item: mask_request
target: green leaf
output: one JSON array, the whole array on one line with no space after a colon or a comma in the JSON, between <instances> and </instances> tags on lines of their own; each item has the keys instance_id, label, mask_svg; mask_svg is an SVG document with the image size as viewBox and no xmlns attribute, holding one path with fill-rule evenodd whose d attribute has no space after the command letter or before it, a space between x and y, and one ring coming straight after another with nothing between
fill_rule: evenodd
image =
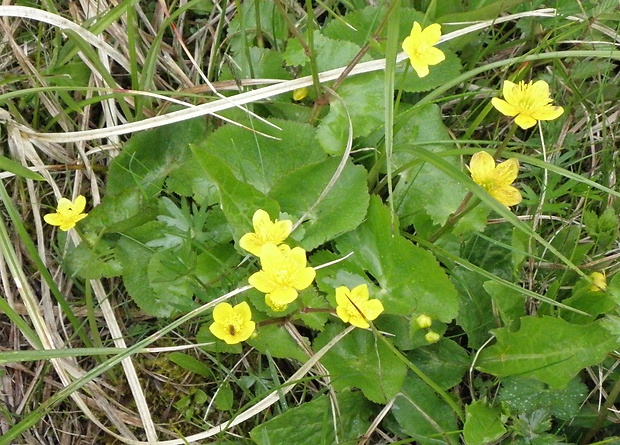
<instances>
[{"instance_id":1,"label":"green leaf","mask_svg":"<svg viewBox=\"0 0 620 445\"><path fill-rule=\"evenodd\" d=\"M507 404L510 408L518 413L531 413L539 409L549 410L550 414L564 420L572 420L577 416L581 405L588 392L588 387L577 379L572 379L565 389L553 389L541 382L531 379L519 377L508 377L503 380L499 395L499 400Z\"/></svg>"},{"instance_id":2,"label":"green leaf","mask_svg":"<svg viewBox=\"0 0 620 445\"><path fill-rule=\"evenodd\" d=\"M283 58L287 66L302 66L306 64L310 59L298 39L291 38L287 42L286 48L283 54Z\"/></svg>"},{"instance_id":3,"label":"green leaf","mask_svg":"<svg viewBox=\"0 0 620 445\"><path fill-rule=\"evenodd\" d=\"M499 283L492 281L487 281L482 285L486 291L491 297L494 304L499 313L504 325L512 329L518 328L518 323L520 318L526 315L525 310L525 299L522 293L514 289L508 288Z\"/></svg>"},{"instance_id":4,"label":"green leaf","mask_svg":"<svg viewBox=\"0 0 620 445\"><path fill-rule=\"evenodd\" d=\"M522 317L520 330L513 333L507 328L493 330L497 343L481 352L478 362L479 369L497 376L512 376L517 375L533 377L547 384L553 388L564 388L576 374L585 367L600 363L617 345L615 339L609 337L609 333L597 322L586 325L573 325L561 319L549 317Z\"/></svg>"},{"instance_id":5,"label":"green leaf","mask_svg":"<svg viewBox=\"0 0 620 445\"><path fill-rule=\"evenodd\" d=\"M149 270L151 261L157 263L160 258L153 250L148 248L141 243L127 237L121 237L115 249L116 257L123 267L123 282L129 294L134 301L146 314L158 317L169 317L180 308L189 308L191 304L191 293L185 286L175 289L176 281L158 283L152 286L151 279L153 272ZM165 270L165 267L158 267L157 270Z\"/></svg>"},{"instance_id":6,"label":"green leaf","mask_svg":"<svg viewBox=\"0 0 620 445\"><path fill-rule=\"evenodd\" d=\"M280 127L281 131L269 126L263 122L252 121L253 129L272 136L278 139L270 139L240 127L232 125L225 125L209 136L203 144L193 147L194 153L199 160L206 156L217 156L224 162L239 181L249 184L265 194L288 173L305 165L322 161L327 158L318 145L315 134L316 130L310 125L297 122L272 119L271 122ZM202 161L202 166L209 171L210 164Z\"/></svg>"},{"instance_id":7,"label":"green leaf","mask_svg":"<svg viewBox=\"0 0 620 445\"><path fill-rule=\"evenodd\" d=\"M41 175L33 171L19 163L8 158L0 155L0 169L10 172L14 174L19 177L40 181L46 180Z\"/></svg>"},{"instance_id":8,"label":"green leaf","mask_svg":"<svg viewBox=\"0 0 620 445\"><path fill-rule=\"evenodd\" d=\"M65 265L70 276L78 276L85 280L101 279L103 277L109 278L119 276L122 271L122 267L120 263L111 257L113 252L102 240L94 249L89 248L86 243L81 243L73 248L70 247L65 257ZM99 249L103 250L100 253Z\"/></svg>"},{"instance_id":9,"label":"green leaf","mask_svg":"<svg viewBox=\"0 0 620 445\"><path fill-rule=\"evenodd\" d=\"M251 438L259 445L287 444L304 445L332 445L338 443L356 442L365 432L369 425L369 418L374 412L373 406L359 393L342 392L338 393L336 402L340 415L334 414L332 405L328 396L320 396L313 400L291 409L268 421L261 423L250 432Z\"/></svg>"},{"instance_id":10,"label":"green leaf","mask_svg":"<svg viewBox=\"0 0 620 445\"><path fill-rule=\"evenodd\" d=\"M235 240L239 239L243 234L253 231L252 216L257 209L262 209L274 217L279 214L279 207L277 203L263 194L254 187L244 181L237 179L227 163L218 157L204 150L192 147L197 160L203 168L205 172L217 186L220 197L220 205L228 221L232 226Z\"/></svg>"},{"instance_id":11,"label":"green leaf","mask_svg":"<svg viewBox=\"0 0 620 445\"><path fill-rule=\"evenodd\" d=\"M443 389L449 389L460 383L471 364L471 359L466 350L450 339L443 339L442 341L422 348L415 349L407 353L407 358L419 368L421 369L423 373L431 377L436 384Z\"/></svg>"},{"instance_id":12,"label":"green leaf","mask_svg":"<svg viewBox=\"0 0 620 445\"><path fill-rule=\"evenodd\" d=\"M204 377L209 379L213 379L214 377L210 367L205 364L194 357L180 352L173 352L167 355L167 357L170 361L187 370L193 373Z\"/></svg>"},{"instance_id":13,"label":"green leaf","mask_svg":"<svg viewBox=\"0 0 620 445\"><path fill-rule=\"evenodd\" d=\"M381 289L376 297L382 300L386 313L405 315L410 315L414 312L427 314L432 318L448 323L456 316L458 303L456 290L437 261L431 253L416 246L398 234L398 220L392 225L389 209L382 204L380 198L372 196L366 220L357 229L336 239L336 248L341 254L354 253L350 258L330 268L335 271L346 269L348 264L352 264L352 270L364 269L368 275L367 280L377 282Z\"/></svg>"},{"instance_id":14,"label":"green leaf","mask_svg":"<svg viewBox=\"0 0 620 445\"><path fill-rule=\"evenodd\" d=\"M225 383L219 387L216 396L215 394L214 404L215 408L220 411L227 411L232 409L234 405L234 393L229 384Z\"/></svg>"},{"instance_id":15,"label":"green leaf","mask_svg":"<svg viewBox=\"0 0 620 445\"><path fill-rule=\"evenodd\" d=\"M460 60L454 53L440 46L445 55L445 60L439 64L429 67L430 72L427 76L420 78L411 67L408 59L397 65L395 71L395 87L401 90L414 93L419 92L428 91L446 83L455 78L460 74L462 67Z\"/></svg>"},{"instance_id":16,"label":"green leaf","mask_svg":"<svg viewBox=\"0 0 620 445\"><path fill-rule=\"evenodd\" d=\"M409 372L400 393L396 398L391 411L403 431L421 445L441 445L455 443L447 437L453 436L458 429L456 416L452 409L425 383L415 375Z\"/></svg>"},{"instance_id":17,"label":"green leaf","mask_svg":"<svg viewBox=\"0 0 620 445\"><path fill-rule=\"evenodd\" d=\"M500 438L506 431L501 419L502 413L500 409L489 406L484 401L473 401L466 408L466 419L463 430L466 445L486 445L494 442Z\"/></svg>"},{"instance_id":18,"label":"green leaf","mask_svg":"<svg viewBox=\"0 0 620 445\"><path fill-rule=\"evenodd\" d=\"M353 229L361 223L366 213L369 199L366 180L367 172L362 166L354 165L348 160L336 183L316 207L312 207L320 196L339 167L340 159L331 158L322 162L297 169L286 176L274 187L269 196L280 203L282 211L300 219L307 211L311 210L302 224L303 238L299 240L303 248L309 251L345 232Z\"/></svg>"},{"instance_id":19,"label":"green leaf","mask_svg":"<svg viewBox=\"0 0 620 445\"><path fill-rule=\"evenodd\" d=\"M348 116L350 116L352 125L354 138L366 136L383 125L385 109L383 97L384 93L384 75L382 72L360 75L347 79L340 87L337 92L341 99L332 98L329 112L323 119L318 128L318 139L326 153L334 155L341 155L345 150L348 138L349 124Z\"/></svg>"},{"instance_id":20,"label":"green leaf","mask_svg":"<svg viewBox=\"0 0 620 445\"><path fill-rule=\"evenodd\" d=\"M249 79L253 78L272 79L290 79L290 75L284 68L283 58L281 53L270 49L255 47L248 47L247 53L238 54L235 58L236 63L223 65L222 79ZM249 54L249 62L247 57Z\"/></svg>"},{"instance_id":21,"label":"green leaf","mask_svg":"<svg viewBox=\"0 0 620 445\"><path fill-rule=\"evenodd\" d=\"M172 171L180 167L191 154L188 144L196 142L204 138L205 130L204 119L198 118L181 122L138 133L133 136L127 143L120 154L114 160L110 166L107 183L107 195L113 195L118 194L128 189L138 189L147 197L153 197L159 194L166 178Z\"/></svg>"},{"instance_id":22,"label":"green leaf","mask_svg":"<svg viewBox=\"0 0 620 445\"><path fill-rule=\"evenodd\" d=\"M330 373L333 387L339 391L349 387L353 387L361 389L365 397L376 403L385 403L399 391L407 371L406 365L382 342L375 339L372 332L359 329L355 329L336 344L326 353L321 362ZM325 345L342 330L342 325L328 325L324 332L320 333L315 340L314 349L318 350Z\"/></svg>"},{"instance_id":23,"label":"green leaf","mask_svg":"<svg viewBox=\"0 0 620 445\"><path fill-rule=\"evenodd\" d=\"M458 209L466 193L466 189L456 181L435 167L427 163L420 162L416 156L416 151L420 146L437 154L451 147L437 142L451 139L442 121L440 108L433 104L427 104L414 110L396 133L394 140L394 154L391 160L394 170L401 168L406 168L399 176L399 181L394 191L394 202L399 216L405 226L411 224L413 216L418 212L425 211L432 219L435 224L442 225L447 221L448 217ZM446 159L450 164L460 169L460 162L455 156Z\"/></svg>"},{"instance_id":24,"label":"green leaf","mask_svg":"<svg viewBox=\"0 0 620 445\"><path fill-rule=\"evenodd\" d=\"M269 354L276 358L287 358L296 360L304 362L309 358L303 350L293 339L289 333L285 329L278 325L271 324L262 326L256 331L256 335L247 340L247 343L254 347L262 354Z\"/></svg>"},{"instance_id":25,"label":"green leaf","mask_svg":"<svg viewBox=\"0 0 620 445\"><path fill-rule=\"evenodd\" d=\"M324 27L324 35L333 39L350 41L361 47L369 43L371 47L371 53L374 58L382 58L385 51L385 44L387 37L387 27L384 27L377 40L371 40L381 22L387 12L387 7L367 6L367 7L350 11L345 15L344 20L332 20ZM424 23L424 14L411 8L399 7L397 15L393 15L392 19L399 19L399 41L403 41L406 36L410 34L413 22Z\"/></svg>"}]
</instances>

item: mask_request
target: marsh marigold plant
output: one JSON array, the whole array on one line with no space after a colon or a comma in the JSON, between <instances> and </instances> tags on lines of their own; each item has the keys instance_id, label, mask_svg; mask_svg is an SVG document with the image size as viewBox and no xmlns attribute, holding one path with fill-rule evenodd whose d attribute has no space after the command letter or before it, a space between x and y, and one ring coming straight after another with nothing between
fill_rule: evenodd
<instances>
[{"instance_id":1,"label":"marsh marigold plant","mask_svg":"<svg viewBox=\"0 0 620 445\"><path fill-rule=\"evenodd\" d=\"M341 286L336 289L336 300L337 304L336 313L341 320L354 326L362 328L367 328L370 326L368 322L377 318L384 310L384 307L379 299L369 299L369 294L367 284L361 284L350 290L347 286Z\"/></svg>"},{"instance_id":2,"label":"marsh marigold plant","mask_svg":"<svg viewBox=\"0 0 620 445\"><path fill-rule=\"evenodd\" d=\"M553 120L559 117L564 111L562 107L551 105L552 100L550 97L549 86L543 79L533 83L531 82L526 83L522 81L516 84L509 81L504 81L503 88L503 92L504 100L496 97L492 98L492 103L495 108L506 116L515 117L515 123L524 130L534 126L540 120Z\"/></svg>"},{"instance_id":3,"label":"marsh marigold plant","mask_svg":"<svg viewBox=\"0 0 620 445\"><path fill-rule=\"evenodd\" d=\"M522 199L521 192L511 185L516 179L518 174L519 164L516 159L510 159L501 163L496 165L494 158L486 152L478 152L472 156L469 167L473 181L482 187L494 198L502 204L508 207L516 205L520 203Z\"/></svg>"},{"instance_id":4,"label":"marsh marigold plant","mask_svg":"<svg viewBox=\"0 0 620 445\"><path fill-rule=\"evenodd\" d=\"M274 244L265 244L262 248L259 256L262 270L251 275L248 283L261 292L266 293L266 302L271 308L276 307L282 310L298 296L298 292L310 286L316 275L315 269L306 266L306 251L299 247L291 248L285 245L279 247Z\"/></svg>"},{"instance_id":5,"label":"marsh marigold plant","mask_svg":"<svg viewBox=\"0 0 620 445\"><path fill-rule=\"evenodd\" d=\"M73 202L65 198L61 198L58 202L56 213L51 213L44 216L44 221L51 225L57 226L63 231L67 231L74 227L78 221L84 219L87 215L87 213L83 213L86 205L86 200L84 196L80 195Z\"/></svg>"},{"instance_id":6,"label":"marsh marigold plant","mask_svg":"<svg viewBox=\"0 0 620 445\"><path fill-rule=\"evenodd\" d=\"M426 77L429 73L429 66L436 65L445 60L445 54L439 49L434 47L439 41L441 37L441 26L438 24L432 24L423 29L418 22L414 22L410 35L405 38L402 44L402 48L408 56L411 64L419 77Z\"/></svg>"},{"instance_id":7,"label":"marsh marigold plant","mask_svg":"<svg viewBox=\"0 0 620 445\"><path fill-rule=\"evenodd\" d=\"M276 220L272 222L267 212L259 208L254 214L252 219L254 231L253 233L248 233L242 236L239 241L239 245L245 250L256 256L260 256L261 250L264 245L269 244L281 245L290 234L292 230L292 223L289 219L280 221Z\"/></svg>"},{"instance_id":8,"label":"marsh marigold plant","mask_svg":"<svg viewBox=\"0 0 620 445\"><path fill-rule=\"evenodd\" d=\"M252 316L250 308L247 302L240 303L233 307L228 303L223 302L217 305L213 311L213 317L214 321L208 328L214 336L224 341L228 344L236 344L246 340L252 335L255 329L255 323L251 319Z\"/></svg>"}]
</instances>

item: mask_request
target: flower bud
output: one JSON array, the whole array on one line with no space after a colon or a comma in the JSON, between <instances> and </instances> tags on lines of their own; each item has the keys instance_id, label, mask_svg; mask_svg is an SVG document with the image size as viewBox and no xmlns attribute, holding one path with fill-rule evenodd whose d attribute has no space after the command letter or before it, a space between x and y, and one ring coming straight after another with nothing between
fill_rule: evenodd
<instances>
[{"instance_id":1,"label":"flower bud","mask_svg":"<svg viewBox=\"0 0 620 445\"><path fill-rule=\"evenodd\" d=\"M419 328L424 329L430 328L432 324L432 320L430 316L424 314L420 314L416 319L416 322L419 327Z\"/></svg>"},{"instance_id":2,"label":"flower bud","mask_svg":"<svg viewBox=\"0 0 620 445\"><path fill-rule=\"evenodd\" d=\"M435 343L439 341L441 337L439 334L433 331L429 331L425 336L426 341L429 343Z\"/></svg>"}]
</instances>

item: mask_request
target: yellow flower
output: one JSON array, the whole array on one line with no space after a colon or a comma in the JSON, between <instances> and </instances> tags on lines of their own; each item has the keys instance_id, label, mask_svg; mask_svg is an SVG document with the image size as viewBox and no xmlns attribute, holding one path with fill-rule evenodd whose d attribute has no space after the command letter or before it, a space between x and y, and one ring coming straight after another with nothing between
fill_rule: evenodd
<instances>
[{"instance_id":1,"label":"yellow flower","mask_svg":"<svg viewBox=\"0 0 620 445\"><path fill-rule=\"evenodd\" d=\"M304 99L308 94L308 88L306 87L301 87L303 88L295 89L293 92L293 100L296 101L300 101Z\"/></svg>"},{"instance_id":2,"label":"yellow flower","mask_svg":"<svg viewBox=\"0 0 620 445\"><path fill-rule=\"evenodd\" d=\"M366 284L362 284L350 290L345 286L338 287L336 290L336 298L337 306L336 311L339 318L346 323L348 322L354 326L362 328L367 328L370 326L368 321L376 319L384 310L382 303L377 299L369 299L368 289Z\"/></svg>"},{"instance_id":3,"label":"yellow flower","mask_svg":"<svg viewBox=\"0 0 620 445\"><path fill-rule=\"evenodd\" d=\"M281 307L290 303L296 299L299 291L310 286L316 275L315 270L311 267L306 267L306 252L300 247L291 248L285 245L278 247L274 244L266 244L261 248L260 259L262 270L253 274L249 279L249 284L262 292L266 293L266 303L272 307Z\"/></svg>"},{"instance_id":4,"label":"yellow flower","mask_svg":"<svg viewBox=\"0 0 620 445\"><path fill-rule=\"evenodd\" d=\"M589 287L588 290L592 292L598 292L605 291L607 287L606 278L605 274L600 272L594 272L589 275L592 283Z\"/></svg>"},{"instance_id":5,"label":"yellow flower","mask_svg":"<svg viewBox=\"0 0 620 445\"><path fill-rule=\"evenodd\" d=\"M214 323L209 326L209 329L215 337L225 341L228 344L236 344L246 340L251 336L255 329L255 322L251 321L251 311L247 302L243 302L233 307L228 303L221 303L216 306L213 311L213 315Z\"/></svg>"},{"instance_id":6,"label":"yellow flower","mask_svg":"<svg viewBox=\"0 0 620 445\"><path fill-rule=\"evenodd\" d=\"M288 304L276 304L276 303L272 301L271 297L268 295L265 296L265 301L266 305L270 307L274 312L282 312L286 310L288 306Z\"/></svg>"},{"instance_id":7,"label":"yellow flower","mask_svg":"<svg viewBox=\"0 0 620 445\"><path fill-rule=\"evenodd\" d=\"M439 42L441 35L441 26L438 24L431 24L423 30L418 22L414 22L410 35L405 38L402 44L403 49L409 57L411 65L419 77L424 77L429 74L429 65L435 65L445 60L445 56L443 52L433 46Z\"/></svg>"},{"instance_id":8,"label":"yellow flower","mask_svg":"<svg viewBox=\"0 0 620 445\"><path fill-rule=\"evenodd\" d=\"M551 105L552 100L550 97L549 86L544 80L540 80L534 83L530 82L526 83L522 81L517 84L508 81L504 81L503 90L504 100L494 97L491 101L494 107L503 114L507 116L515 116L515 123L524 130L533 126L540 120L553 120L559 117L564 111L562 107Z\"/></svg>"},{"instance_id":9,"label":"yellow flower","mask_svg":"<svg viewBox=\"0 0 620 445\"><path fill-rule=\"evenodd\" d=\"M80 195L73 202L65 198L61 198L58 203L56 213L46 214L43 219L50 225L59 226L60 230L67 231L75 226L77 222L88 216L86 213L82 213L86 205L86 200L84 196Z\"/></svg>"},{"instance_id":10,"label":"yellow flower","mask_svg":"<svg viewBox=\"0 0 620 445\"><path fill-rule=\"evenodd\" d=\"M520 203L522 199L520 191L510 185L517 179L519 164L517 160L513 158L503 162L496 166L495 161L492 156L485 152L481 151L473 155L469 167L472 178L477 184L481 186L494 198L502 204L508 207L516 205Z\"/></svg>"},{"instance_id":11,"label":"yellow flower","mask_svg":"<svg viewBox=\"0 0 620 445\"><path fill-rule=\"evenodd\" d=\"M267 212L259 208L254 214L252 220L255 232L246 234L241 237L238 244L245 250L259 257L263 246L270 243L276 245L282 244L292 231L292 223L290 220L276 221L272 222Z\"/></svg>"}]
</instances>

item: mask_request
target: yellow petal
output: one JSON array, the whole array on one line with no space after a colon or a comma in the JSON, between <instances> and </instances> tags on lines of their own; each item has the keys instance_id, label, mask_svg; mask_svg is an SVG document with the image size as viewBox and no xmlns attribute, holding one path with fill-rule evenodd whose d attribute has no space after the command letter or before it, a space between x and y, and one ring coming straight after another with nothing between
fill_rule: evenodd
<instances>
[{"instance_id":1,"label":"yellow petal","mask_svg":"<svg viewBox=\"0 0 620 445\"><path fill-rule=\"evenodd\" d=\"M235 313L232 307L229 303L224 302L219 304L214 308L213 313L213 317L214 321L218 322L222 322L232 317Z\"/></svg>"},{"instance_id":2,"label":"yellow petal","mask_svg":"<svg viewBox=\"0 0 620 445\"><path fill-rule=\"evenodd\" d=\"M440 49L433 47L428 48L424 55L425 62L429 65L436 65L445 60L445 55Z\"/></svg>"},{"instance_id":3,"label":"yellow petal","mask_svg":"<svg viewBox=\"0 0 620 445\"><path fill-rule=\"evenodd\" d=\"M373 320L377 318L384 310L384 308L381 301L377 299L372 299L364 303L363 310L362 312L367 320Z\"/></svg>"},{"instance_id":4,"label":"yellow petal","mask_svg":"<svg viewBox=\"0 0 620 445\"><path fill-rule=\"evenodd\" d=\"M294 279L291 284L295 289L300 290L305 289L311 285L316 276L316 273L314 269L310 267L308 267L301 270L295 274Z\"/></svg>"},{"instance_id":5,"label":"yellow petal","mask_svg":"<svg viewBox=\"0 0 620 445\"><path fill-rule=\"evenodd\" d=\"M357 286L351 290L351 299L355 302L364 302L368 300L369 299L369 295L368 288L366 284L362 284Z\"/></svg>"},{"instance_id":6,"label":"yellow petal","mask_svg":"<svg viewBox=\"0 0 620 445\"><path fill-rule=\"evenodd\" d=\"M410 57L410 62L413 68L416 72L419 77L422 78L428 75L429 73L429 65L425 61L420 58L416 57Z\"/></svg>"},{"instance_id":7,"label":"yellow petal","mask_svg":"<svg viewBox=\"0 0 620 445\"><path fill-rule=\"evenodd\" d=\"M493 106L501 113L507 116L515 116L520 112L517 108L506 101L495 97L491 99L491 101Z\"/></svg>"},{"instance_id":8,"label":"yellow petal","mask_svg":"<svg viewBox=\"0 0 620 445\"><path fill-rule=\"evenodd\" d=\"M73 206L73 202L68 199L64 198L60 198L59 202L58 200L57 211L59 213L65 213L71 211L71 210Z\"/></svg>"},{"instance_id":9,"label":"yellow petal","mask_svg":"<svg viewBox=\"0 0 620 445\"><path fill-rule=\"evenodd\" d=\"M522 196L518 189L511 186L505 186L501 187L496 187L489 190L489 194L502 204L508 207L512 206L517 205L522 201Z\"/></svg>"},{"instance_id":10,"label":"yellow petal","mask_svg":"<svg viewBox=\"0 0 620 445\"><path fill-rule=\"evenodd\" d=\"M85 208L86 204L86 200L84 196L80 195L78 196L77 196L73 204L73 208L74 212L78 213L78 214L83 212Z\"/></svg>"},{"instance_id":11,"label":"yellow petal","mask_svg":"<svg viewBox=\"0 0 620 445\"><path fill-rule=\"evenodd\" d=\"M237 341L235 342L241 342L246 340L251 337L255 329L256 324L252 321L246 321L242 326L240 331L236 333L235 337Z\"/></svg>"},{"instance_id":12,"label":"yellow petal","mask_svg":"<svg viewBox=\"0 0 620 445\"><path fill-rule=\"evenodd\" d=\"M250 307L248 303L246 302L242 302L238 304L233 308L233 309L236 314L241 317L241 319L245 321L246 322L250 320L252 316Z\"/></svg>"},{"instance_id":13,"label":"yellow petal","mask_svg":"<svg viewBox=\"0 0 620 445\"><path fill-rule=\"evenodd\" d=\"M441 25L434 23L423 29L421 33L421 39L423 43L427 45L432 46L438 43L441 37Z\"/></svg>"},{"instance_id":14,"label":"yellow petal","mask_svg":"<svg viewBox=\"0 0 620 445\"><path fill-rule=\"evenodd\" d=\"M549 85L544 80L540 80L533 83L529 88L528 94L529 94L535 98L543 99L548 102L550 97Z\"/></svg>"},{"instance_id":15,"label":"yellow petal","mask_svg":"<svg viewBox=\"0 0 620 445\"><path fill-rule=\"evenodd\" d=\"M59 226L64 223L64 219L60 214L56 213L50 213L52 214L48 214L44 215L44 221L51 225L55 226Z\"/></svg>"},{"instance_id":16,"label":"yellow petal","mask_svg":"<svg viewBox=\"0 0 620 445\"><path fill-rule=\"evenodd\" d=\"M275 305L286 305L294 301L298 296L298 292L292 287L288 286L286 287L278 287L273 291L269 293L269 297Z\"/></svg>"},{"instance_id":17,"label":"yellow petal","mask_svg":"<svg viewBox=\"0 0 620 445\"><path fill-rule=\"evenodd\" d=\"M495 161L492 156L485 152L481 151L473 155L469 167L472 178L477 184L482 185L492 180L493 178L495 167Z\"/></svg>"},{"instance_id":18,"label":"yellow petal","mask_svg":"<svg viewBox=\"0 0 620 445\"><path fill-rule=\"evenodd\" d=\"M519 127L523 129L527 129L532 127L536 125L537 121L537 120L530 116L522 113L518 115L517 115L515 119L515 122Z\"/></svg>"},{"instance_id":19,"label":"yellow petal","mask_svg":"<svg viewBox=\"0 0 620 445\"><path fill-rule=\"evenodd\" d=\"M349 302L350 296L350 290L345 286L341 286L336 289L336 301L338 306L346 306L350 301Z\"/></svg>"},{"instance_id":20,"label":"yellow petal","mask_svg":"<svg viewBox=\"0 0 620 445\"><path fill-rule=\"evenodd\" d=\"M271 225L271 221L269 216L267 212L261 209L255 210L252 220L253 226L256 233Z\"/></svg>"},{"instance_id":21,"label":"yellow petal","mask_svg":"<svg viewBox=\"0 0 620 445\"><path fill-rule=\"evenodd\" d=\"M260 253L263 245L255 233L247 233L240 238L239 242L239 246L243 249L247 251L256 256L260 256Z\"/></svg>"},{"instance_id":22,"label":"yellow petal","mask_svg":"<svg viewBox=\"0 0 620 445\"><path fill-rule=\"evenodd\" d=\"M517 84L507 80L505 80L503 84L502 94L503 94L505 100L509 103L513 104L517 103L519 99L518 94L519 88L518 90Z\"/></svg>"},{"instance_id":23,"label":"yellow petal","mask_svg":"<svg viewBox=\"0 0 620 445\"><path fill-rule=\"evenodd\" d=\"M362 315L358 313L359 314L351 314L348 321L352 325L359 328L366 329L370 327L369 323L367 321Z\"/></svg>"},{"instance_id":24,"label":"yellow petal","mask_svg":"<svg viewBox=\"0 0 620 445\"><path fill-rule=\"evenodd\" d=\"M341 305L338 305L336 309L336 313L337 315L343 322L348 323L350 318L349 312L346 310L345 306Z\"/></svg>"},{"instance_id":25,"label":"yellow petal","mask_svg":"<svg viewBox=\"0 0 620 445\"><path fill-rule=\"evenodd\" d=\"M259 271L250 276L248 280L249 284L261 292L266 293L273 292L277 288L277 284L271 279L270 275L263 271Z\"/></svg>"},{"instance_id":26,"label":"yellow petal","mask_svg":"<svg viewBox=\"0 0 620 445\"><path fill-rule=\"evenodd\" d=\"M496 186L508 186L514 182L518 175L519 164L517 159L512 158L505 161L501 163L496 167L495 172L495 180L494 182Z\"/></svg>"},{"instance_id":27,"label":"yellow petal","mask_svg":"<svg viewBox=\"0 0 620 445\"><path fill-rule=\"evenodd\" d=\"M557 118L562 115L564 111L562 107L558 106L546 105L546 106L539 108L532 113L532 118L539 120L553 120Z\"/></svg>"},{"instance_id":28,"label":"yellow petal","mask_svg":"<svg viewBox=\"0 0 620 445\"><path fill-rule=\"evenodd\" d=\"M278 247L274 244L271 243L263 245L260 254L260 260L263 270L271 270L280 269L282 265L286 253L284 252Z\"/></svg>"},{"instance_id":29,"label":"yellow petal","mask_svg":"<svg viewBox=\"0 0 620 445\"><path fill-rule=\"evenodd\" d=\"M410 37L415 40L416 40L420 39L422 32L422 28L420 24L416 21L414 21L411 32L410 33Z\"/></svg>"}]
</instances>

